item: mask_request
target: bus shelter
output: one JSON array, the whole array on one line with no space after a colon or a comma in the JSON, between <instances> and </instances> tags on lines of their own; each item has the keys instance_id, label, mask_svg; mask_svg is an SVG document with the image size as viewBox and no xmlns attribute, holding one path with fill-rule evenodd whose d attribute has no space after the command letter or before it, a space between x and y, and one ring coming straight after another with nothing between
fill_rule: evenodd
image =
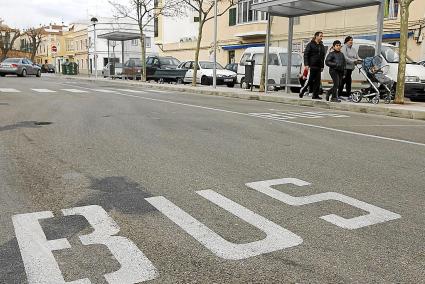
<instances>
[{"instance_id":1,"label":"bus shelter","mask_svg":"<svg viewBox=\"0 0 425 284\"><path fill-rule=\"evenodd\" d=\"M271 23L271 16L287 17L289 19L288 36L288 54L286 80L286 92L290 93L289 83L290 85L292 60L293 42L294 18L302 16L312 15L346 10L372 6L378 6L377 21L377 42L376 55L381 54L384 16L384 0L265 0L267 1L254 3L250 9L269 13L266 36L265 54L266 58L266 69L265 92L267 92L268 76L268 61L270 41Z\"/></svg>"},{"instance_id":2,"label":"bus shelter","mask_svg":"<svg viewBox=\"0 0 425 284\"><path fill-rule=\"evenodd\" d=\"M99 34L98 38L105 39L107 40L107 45L108 51L107 49L108 57L108 63L110 60L110 42L121 42L121 46L122 48L121 52L122 58L122 63L124 66L125 60L124 56L125 52L125 49L124 42L127 41L138 39L140 38L140 34L136 33L126 32L115 31L100 35ZM115 66L115 60L112 60L112 62Z\"/></svg>"}]
</instances>

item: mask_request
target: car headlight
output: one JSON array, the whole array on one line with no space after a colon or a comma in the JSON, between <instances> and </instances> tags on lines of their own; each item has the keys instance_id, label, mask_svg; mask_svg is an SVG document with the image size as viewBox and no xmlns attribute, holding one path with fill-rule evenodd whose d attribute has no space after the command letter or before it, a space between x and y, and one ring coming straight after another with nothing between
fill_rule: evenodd
<instances>
[{"instance_id":1,"label":"car headlight","mask_svg":"<svg viewBox=\"0 0 425 284\"><path fill-rule=\"evenodd\" d=\"M407 83L416 83L420 82L420 78L417 76L406 76L405 81Z\"/></svg>"},{"instance_id":2,"label":"car headlight","mask_svg":"<svg viewBox=\"0 0 425 284\"><path fill-rule=\"evenodd\" d=\"M224 76L221 74L217 74L218 79L219 78L222 78Z\"/></svg>"}]
</instances>

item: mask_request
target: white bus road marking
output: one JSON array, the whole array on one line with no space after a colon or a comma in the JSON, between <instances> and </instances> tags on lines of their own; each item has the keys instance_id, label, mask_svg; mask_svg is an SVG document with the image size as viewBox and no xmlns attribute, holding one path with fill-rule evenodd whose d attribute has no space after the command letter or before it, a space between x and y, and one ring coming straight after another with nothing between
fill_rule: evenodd
<instances>
[{"instance_id":1,"label":"white bus road marking","mask_svg":"<svg viewBox=\"0 0 425 284\"><path fill-rule=\"evenodd\" d=\"M19 93L20 91L16 89L10 88L0 88L0 92L7 93Z\"/></svg>"},{"instance_id":2,"label":"white bus road marking","mask_svg":"<svg viewBox=\"0 0 425 284\"><path fill-rule=\"evenodd\" d=\"M140 90L128 89L115 89L113 90L125 92L134 93L146 94L148 92Z\"/></svg>"},{"instance_id":3,"label":"white bus road marking","mask_svg":"<svg viewBox=\"0 0 425 284\"><path fill-rule=\"evenodd\" d=\"M193 217L178 207L170 201L163 197L158 197L146 198L147 201L199 242L216 255L221 258L231 260L239 260L296 246L302 243L303 239L290 231L285 229L278 225L221 195L211 190L197 191L198 194L227 211L266 233L266 238L258 241L242 244L236 244L226 240Z\"/></svg>"},{"instance_id":4,"label":"white bus road marking","mask_svg":"<svg viewBox=\"0 0 425 284\"><path fill-rule=\"evenodd\" d=\"M57 92L52 90L46 89L30 89L32 90L39 93L55 93Z\"/></svg>"},{"instance_id":5,"label":"white bus road marking","mask_svg":"<svg viewBox=\"0 0 425 284\"><path fill-rule=\"evenodd\" d=\"M248 183L245 185L248 187L254 189L286 204L294 206L299 206L330 200L339 201L368 212L370 214L347 219L334 214L327 215L320 218L339 227L352 230L401 218L400 215L373 205L339 193L331 192L320 193L308 196L295 197L284 193L273 188L271 186L291 184L301 187L310 185L310 183L294 178L285 178L283 179L270 180Z\"/></svg>"},{"instance_id":6,"label":"white bus road marking","mask_svg":"<svg viewBox=\"0 0 425 284\"><path fill-rule=\"evenodd\" d=\"M87 93L87 91L78 89L62 89L60 90L72 93Z\"/></svg>"},{"instance_id":7,"label":"white bus road marking","mask_svg":"<svg viewBox=\"0 0 425 284\"><path fill-rule=\"evenodd\" d=\"M285 123L313 128L351 135L364 137L394 142L412 145L425 147L425 143L414 142L408 140L398 139L374 135L351 131L334 128L317 125L293 121L276 119L272 117L258 117L250 113L244 113L235 111L231 111L217 108L203 106L177 102L173 101L152 98L120 93L115 93L115 95L126 97L130 97L145 100L177 105L208 110L226 113L244 116L254 117L271 120L284 122ZM70 85L68 84L63 84L64 85Z\"/></svg>"},{"instance_id":8,"label":"white bus road marking","mask_svg":"<svg viewBox=\"0 0 425 284\"><path fill-rule=\"evenodd\" d=\"M104 93L117 93L117 92L116 90L104 89L91 89L92 91Z\"/></svg>"},{"instance_id":9,"label":"white bus road marking","mask_svg":"<svg viewBox=\"0 0 425 284\"><path fill-rule=\"evenodd\" d=\"M83 245L101 244L105 245L111 252L121 265L121 267L118 271L104 275L108 283L115 284L133 284L155 279L158 274L154 266L144 254L139 250L135 244L125 237L113 236L119 232L119 226L110 218L105 210L99 206L95 205L91 206L81 207L61 210L65 216L74 215L83 215L94 229L91 234L79 237ZM15 232L20 249L26 272L27 278L29 284L61 284L65 283L80 284L91 284L90 280L86 278L77 280L70 282L65 282L61 271L53 255L52 251L72 248L67 239L47 240L44 232L38 220L44 219L53 218L53 213L49 211L33 213L16 215L12 217Z\"/></svg>"}]
</instances>

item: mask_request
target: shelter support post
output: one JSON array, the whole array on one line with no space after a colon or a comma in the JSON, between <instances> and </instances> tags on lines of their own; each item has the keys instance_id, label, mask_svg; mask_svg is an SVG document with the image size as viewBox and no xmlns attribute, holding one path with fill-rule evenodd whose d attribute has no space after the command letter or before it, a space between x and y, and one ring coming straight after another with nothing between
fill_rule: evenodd
<instances>
[{"instance_id":1,"label":"shelter support post","mask_svg":"<svg viewBox=\"0 0 425 284\"><path fill-rule=\"evenodd\" d=\"M107 42L107 46L108 60L107 64L111 63L110 62L110 42L108 38ZM111 70L110 68L112 67L109 67L109 70ZM110 75L109 73L108 76Z\"/></svg>"},{"instance_id":2,"label":"shelter support post","mask_svg":"<svg viewBox=\"0 0 425 284\"><path fill-rule=\"evenodd\" d=\"M124 59L125 59L124 54L124 42L125 41L121 40L122 54L122 66L124 69L124 62L125 64ZM123 74L122 73L122 78L125 79L125 75Z\"/></svg>"},{"instance_id":3,"label":"shelter support post","mask_svg":"<svg viewBox=\"0 0 425 284\"><path fill-rule=\"evenodd\" d=\"M294 22L294 18L290 16L289 20L288 37L288 44L287 53L288 51L287 65L286 78L285 90L288 95L291 91L289 86L291 82L292 61L293 41L293 36Z\"/></svg>"},{"instance_id":4,"label":"shelter support post","mask_svg":"<svg viewBox=\"0 0 425 284\"><path fill-rule=\"evenodd\" d=\"M267 25L265 51L265 81L264 83L265 89L264 91L266 95L268 91L268 78L269 60L269 51L270 43L271 31L271 27L272 15L270 14L268 14L267 21Z\"/></svg>"},{"instance_id":5,"label":"shelter support post","mask_svg":"<svg viewBox=\"0 0 425 284\"><path fill-rule=\"evenodd\" d=\"M382 42L384 23L384 2L383 2L378 6L377 23L377 28L376 41L376 45L375 54L376 56L381 54L382 46Z\"/></svg>"}]
</instances>

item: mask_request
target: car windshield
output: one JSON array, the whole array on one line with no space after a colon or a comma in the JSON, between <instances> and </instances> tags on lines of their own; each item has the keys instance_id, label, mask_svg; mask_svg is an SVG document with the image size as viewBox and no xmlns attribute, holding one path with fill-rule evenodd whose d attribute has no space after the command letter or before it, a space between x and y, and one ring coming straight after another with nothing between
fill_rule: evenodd
<instances>
[{"instance_id":1,"label":"car windshield","mask_svg":"<svg viewBox=\"0 0 425 284\"><path fill-rule=\"evenodd\" d=\"M399 61L399 49L396 47L382 46L382 50L381 53L382 55L388 63L398 63ZM406 56L406 60L407 64L411 64L416 63L410 57Z\"/></svg>"},{"instance_id":2,"label":"car windshield","mask_svg":"<svg viewBox=\"0 0 425 284\"><path fill-rule=\"evenodd\" d=\"M21 59L17 58L9 58L7 59L6 59L2 62L5 63L20 63Z\"/></svg>"},{"instance_id":3,"label":"car windshield","mask_svg":"<svg viewBox=\"0 0 425 284\"><path fill-rule=\"evenodd\" d=\"M176 60L178 59L172 58L159 58L159 60L162 66L163 65L171 65L176 66L180 64L180 61Z\"/></svg>"},{"instance_id":4,"label":"car windshield","mask_svg":"<svg viewBox=\"0 0 425 284\"><path fill-rule=\"evenodd\" d=\"M292 54L292 61L291 66L301 66L302 64L302 57L298 54ZM288 54L286 53L279 53L280 59L281 57L282 64L283 66L287 66L288 56Z\"/></svg>"},{"instance_id":5,"label":"car windshield","mask_svg":"<svg viewBox=\"0 0 425 284\"><path fill-rule=\"evenodd\" d=\"M199 62L201 69L213 69L214 67L214 62L210 62L202 61L200 62ZM225 69L218 63L216 63L217 69L220 70Z\"/></svg>"}]
</instances>

